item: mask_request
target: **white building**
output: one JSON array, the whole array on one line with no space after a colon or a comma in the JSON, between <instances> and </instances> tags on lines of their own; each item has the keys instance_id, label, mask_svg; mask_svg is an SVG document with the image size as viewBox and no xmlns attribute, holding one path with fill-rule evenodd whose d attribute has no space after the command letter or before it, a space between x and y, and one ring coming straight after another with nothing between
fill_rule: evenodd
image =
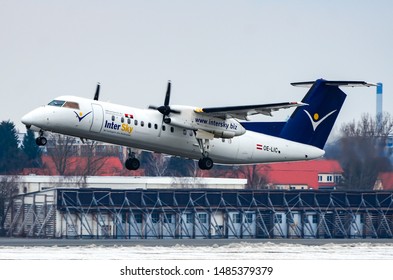
<instances>
[{"instance_id":1,"label":"white building","mask_svg":"<svg viewBox=\"0 0 393 280\"><path fill-rule=\"evenodd\" d=\"M213 178L191 177L141 177L119 176L90 176L86 177L80 176L46 176L28 175L26 176L19 176L15 178L19 186L19 193L24 194L41 191L57 187L66 188L73 188L77 187L82 188L100 188L123 189L169 189L173 188L178 189L184 188L188 189L193 188L233 189L244 189L247 183L247 179L225 178ZM0 176L0 181L3 177L5 176Z\"/></svg>"}]
</instances>

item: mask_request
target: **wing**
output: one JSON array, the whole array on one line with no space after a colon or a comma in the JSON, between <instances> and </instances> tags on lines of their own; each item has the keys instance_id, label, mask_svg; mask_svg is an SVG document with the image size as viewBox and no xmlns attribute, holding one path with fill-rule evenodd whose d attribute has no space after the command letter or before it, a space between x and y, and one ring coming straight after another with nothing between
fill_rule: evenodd
<instances>
[{"instance_id":1,"label":"wing","mask_svg":"<svg viewBox=\"0 0 393 280\"><path fill-rule=\"evenodd\" d=\"M264 104L258 105L232 106L222 107L199 108L195 109L195 112L225 119L230 118L235 118L239 119L248 120L248 116L257 114L261 114L265 115L272 116L272 112L281 109L286 109L288 108L302 106L307 104L300 102L285 102L283 103Z\"/></svg>"}]
</instances>

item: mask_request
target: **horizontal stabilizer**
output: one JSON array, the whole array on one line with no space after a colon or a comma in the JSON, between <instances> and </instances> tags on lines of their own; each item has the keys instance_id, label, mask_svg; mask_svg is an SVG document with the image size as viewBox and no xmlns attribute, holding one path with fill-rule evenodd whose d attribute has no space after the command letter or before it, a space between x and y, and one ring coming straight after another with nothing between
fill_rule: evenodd
<instances>
[{"instance_id":1,"label":"horizontal stabilizer","mask_svg":"<svg viewBox=\"0 0 393 280\"><path fill-rule=\"evenodd\" d=\"M352 87L360 87L364 86L365 87L376 86L376 84L370 83L363 81L325 81L324 84L328 86L333 86ZM307 82L299 82L291 83L292 86L305 87L311 88L310 87L316 82L314 81L309 81Z\"/></svg>"}]
</instances>

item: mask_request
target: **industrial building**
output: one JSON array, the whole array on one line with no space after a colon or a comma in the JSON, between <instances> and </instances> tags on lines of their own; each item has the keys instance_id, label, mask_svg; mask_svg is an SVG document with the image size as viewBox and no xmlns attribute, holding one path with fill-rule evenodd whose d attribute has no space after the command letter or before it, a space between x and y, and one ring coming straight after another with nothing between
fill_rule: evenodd
<instances>
[{"instance_id":1,"label":"industrial building","mask_svg":"<svg viewBox=\"0 0 393 280\"><path fill-rule=\"evenodd\" d=\"M15 197L7 209L4 227L8 236L48 238L103 238L126 239L153 239L236 238L240 239L255 238L393 238L393 192L351 192L304 190L259 190L203 188L137 189L85 188L71 188L57 187L19 195Z\"/></svg>"}]
</instances>

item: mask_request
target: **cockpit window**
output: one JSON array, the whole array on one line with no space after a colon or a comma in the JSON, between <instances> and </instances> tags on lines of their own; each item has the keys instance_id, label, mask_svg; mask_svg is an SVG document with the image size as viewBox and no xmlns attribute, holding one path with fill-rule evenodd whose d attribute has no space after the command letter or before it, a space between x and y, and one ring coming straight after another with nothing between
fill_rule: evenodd
<instances>
[{"instance_id":1,"label":"cockpit window","mask_svg":"<svg viewBox=\"0 0 393 280\"><path fill-rule=\"evenodd\" d=\"M73 102L67 101L63 106L63 107L67 108L78 109L79 111L79 104L75 102Z\"/></svg>"},{"instance_id":2,"label":"cockpit window","mask_svg":"<svg viewBox=\"0 0 393 280\"><path fill-rule=\"evenodd\" d=\"M65 101L58 100L54 100L52 101L47 105L52 106L62 107L65 102Z\"/></svg>"},{"instance_id":3,"label":"cockpit window","mask_svg":"<svg viewBox=\"0 0 393 280\"><path fill-rule=\"evenodd\" d=\"M51 106L52 106L68 108L75 109L79 110L79 104L75 102L70 101L54 100L47 104Z\"/></svg>"}]
</instances>

